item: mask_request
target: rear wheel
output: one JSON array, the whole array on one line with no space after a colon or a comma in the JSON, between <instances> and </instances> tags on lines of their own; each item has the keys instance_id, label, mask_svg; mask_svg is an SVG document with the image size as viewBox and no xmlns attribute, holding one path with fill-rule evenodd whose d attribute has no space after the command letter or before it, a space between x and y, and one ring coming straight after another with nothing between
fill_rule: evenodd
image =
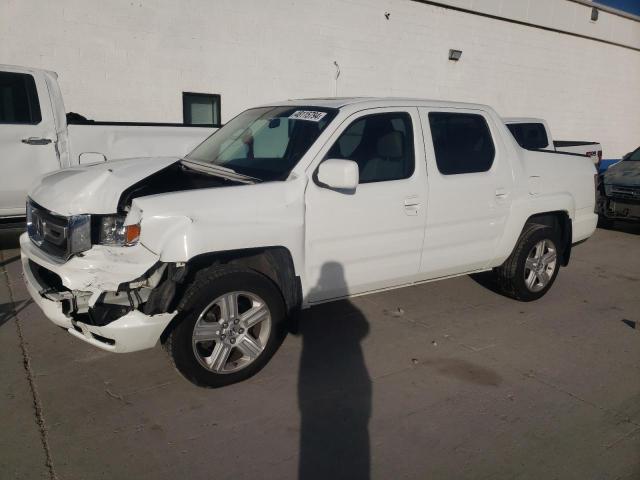
<instances>
[{"instance_id":1,"label":"rear wheel","mask_svg":"<svg viewBox=\"0 0 640 480\"><path fill-rule=\"evenodd\" d=\"M284 304L279 291L270 280L261 274L251 270L232 267L214 267L200 272L186 293L179 309L181 318L169 336L165 346L179 372L194 384L209 387L220 387L241 381L257 373L270 359L277 350L286 333Z\"/></svg>"},{"instance_id":2,"label":"rear wheel","mask_svg":"<svg viewBox=\"0 0 640 480\"><path fill-rule=\"evenodd\" d=\"M558 273L560 265L559 235L556 229L545 225L533 224L528 224L523 231L513 252L503 265L495 270L499 289L503 294L521 301L532 301L542 297L551 287Z\"/></svg>"}]
</instances>

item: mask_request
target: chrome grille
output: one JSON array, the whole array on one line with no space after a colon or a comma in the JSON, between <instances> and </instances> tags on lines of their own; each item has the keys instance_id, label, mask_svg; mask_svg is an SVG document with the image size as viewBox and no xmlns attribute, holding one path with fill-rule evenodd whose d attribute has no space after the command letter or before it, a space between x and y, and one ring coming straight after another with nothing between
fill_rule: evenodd
<instances>
[{"instance_id":1,"label":"chrome grille","mask_svg":"<svg viewBox=\"0 0 640 480\"><path fill-rule=\"evenodd\" d=\"M611 185L610 195L615 198L623 199L640 201L640 187L635 187L616 185Z\"/></svg>"},{"instance_id":2,"label":"chrome grille","mask_svg":"<svg viewBox=\"0 0 640 480\"><path fill-rule=\"evenodd\" d=\"M32 242L47 253L53 256L66 259L70 256L69 241L69 218L57 215L31 201L27 205L27 232Z\"/></svg>"},{"instance_id":3,"label":"chrome grille","mask_svg":"<svg viewBox=\"0 0 640 480\"><path fill-rule=\"evenodd\" d=\"M91 236L91 215L87 214L74 215L67 217L56 214L29 199L27 203L27 231L32 242L45 252L54 257L64 260L69 259L72 255L88 250L92 247Z\"/></svg>"}]
</instances>

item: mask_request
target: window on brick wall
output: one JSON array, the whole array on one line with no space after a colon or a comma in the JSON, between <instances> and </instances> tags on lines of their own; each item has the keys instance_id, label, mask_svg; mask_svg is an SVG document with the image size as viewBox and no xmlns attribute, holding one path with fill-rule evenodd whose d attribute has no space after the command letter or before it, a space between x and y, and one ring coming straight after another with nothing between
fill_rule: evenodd
<instances>
[{"instance_id":1,"label":"window on brick wall","mask_svg":"<svg viewBox=\"0 0 640 480\"><path fill-rule=\"evenodd\" d=\"M188 92L183 92L183 122L187 125L207 125L220 126L221 122L221 97L217 94L212 94Z\"/></svg>"}]
</instances>

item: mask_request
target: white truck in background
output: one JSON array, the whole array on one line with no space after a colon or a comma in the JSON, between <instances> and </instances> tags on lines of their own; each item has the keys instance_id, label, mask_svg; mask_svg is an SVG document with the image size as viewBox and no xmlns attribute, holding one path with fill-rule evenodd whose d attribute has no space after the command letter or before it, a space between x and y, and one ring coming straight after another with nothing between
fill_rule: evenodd
<instances>
[{"instance_id":1,"label":"white truck in background","mask_svg":"<svg viewBox=\"0 0 640 480\"><path fill-rule=\"evenodd\" d=\"M545 120L538 118L511 117L503 119L507 127L511 132L519 145L523 148L531 150L553 150L561 152L585 155L592 159L598 171L602 160L602 147L598 142L580 141L553 140L549 126Z\"/></svg>"},{"instance_id":2,"label":"white truck in background","mask_svg":"<svg viewBox=\"0 0 640 480\"><path fill-rule=\"evenodd\" d=\"M56 73L40 69L0 65L0 156L3 172L0 178L0 227L23 225L27 190L40 175L59 169L127 157L148 157L162 155L184 155L214 131L214 126L186 126L179 124L112 122L86 122L82 124L69 124L67 117Z\"/></svg>"}]
</instances>

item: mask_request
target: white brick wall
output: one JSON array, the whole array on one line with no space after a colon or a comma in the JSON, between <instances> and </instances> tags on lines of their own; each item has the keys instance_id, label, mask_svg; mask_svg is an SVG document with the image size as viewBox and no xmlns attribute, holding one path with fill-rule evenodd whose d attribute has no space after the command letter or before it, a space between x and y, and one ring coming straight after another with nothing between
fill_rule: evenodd
<instances>
[{"instance_id":1,"label":"white brick wall","mask_svg":"<svg viewBox=\"0 0 640 480\"><path fill-rule=\"evenodd\" d=\"M557 138L602 141L606 158L616 158L640 144L640 51L426 5L407 0L165 0L0 0L0 63L41 67L57 71L68 111L75 111L100 120L182 122L181 91L221 93L223 121L249 106L285 98L334 95L334 59L341 67L338 95L396 95L478 102L493 105L503 116L538 116L547 118ZM640 23L616 17L616 29L607 26L608 39L622 43L640 42ZM488 3L466 0L470 7L499 8L502 15L521 15L525 7L513 8L516 3L525 4L529 22L537 18L528 0L494 0ZM573 29L582 27L575 17L576 7L589 9L565 0L545 0L545 5L555 4L553 16L540 19L564 26L562 14ZM461 61L453 63L447 59L449 47L464 50Z\"/></svg>"}]
</instances>

